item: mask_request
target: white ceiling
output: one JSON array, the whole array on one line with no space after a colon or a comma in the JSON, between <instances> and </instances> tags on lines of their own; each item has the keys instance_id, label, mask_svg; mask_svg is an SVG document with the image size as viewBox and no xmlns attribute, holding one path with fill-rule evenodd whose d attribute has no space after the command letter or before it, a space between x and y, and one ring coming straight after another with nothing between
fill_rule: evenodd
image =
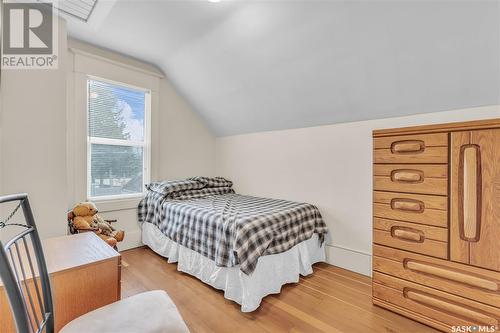
<instances>
[{"instance_id":1,"label":"white ceiling","mask_svg":"<svg viewBox=\"0 0 500 333\"><path fill-rule=\"evenodd\" d=\"M219 136L286 128L292 128L439 111L499 103L500 77L500 46L499 3L495 1L236 1L213 3L206 1L121 1L111 2L100 0L87 24L68 19L68 31L73 37L150 62L161 68L181 93L214 131Z\"/></svg>"}]
</instances>

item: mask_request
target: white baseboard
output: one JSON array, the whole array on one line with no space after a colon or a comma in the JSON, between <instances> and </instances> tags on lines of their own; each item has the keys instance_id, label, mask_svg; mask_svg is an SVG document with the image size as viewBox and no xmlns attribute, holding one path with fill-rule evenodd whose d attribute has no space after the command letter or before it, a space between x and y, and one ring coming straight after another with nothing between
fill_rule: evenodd
<instances>
[{"instance_id":1,"label":"white baseboard","mask_svg":"<svg viewBox=\"0 0 500 333\"><path fill-rule=\"evenodd\" d=\"M118 242L118 247L119 251L121 251L143 246L142 239L141 229L135 229L137 230L126 231L125 237L123 241L119 243Z\"/></svg>"},{"instance_id":2,"label":"white baseboard","mask_svg":"<svg viewBox=\"0 0 500 333\"><path fill-rule=\"evenodd\" d=\"M371 276L371 254L338 246L334 245L326 245L326 259L328 263L342 268L362 274L367 276Z\"/></svg>"}]
</instances>

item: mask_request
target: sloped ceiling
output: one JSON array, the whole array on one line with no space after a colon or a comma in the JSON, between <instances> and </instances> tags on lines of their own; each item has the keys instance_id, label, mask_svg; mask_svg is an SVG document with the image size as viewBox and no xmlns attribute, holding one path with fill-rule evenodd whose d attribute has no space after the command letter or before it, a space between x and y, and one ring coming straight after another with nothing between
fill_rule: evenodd
<instances>
[{"instance_id":1,"label":"sloped ceiling","mask_svg":"<svg viewBox=\"0 0 500 333\"><path fill-rule=\"evenodd\" d=\"M68 19L68 30L72 37L153 63L162 69L177 88L218 136L278 129L303 127L341 122L415 114L499 103L500 77L500 46L499 5L497 1L223 1L216 3L201 1L118 1L102 15L96 7L97 23L84 24Z\"/></svg>"}]
</instances>

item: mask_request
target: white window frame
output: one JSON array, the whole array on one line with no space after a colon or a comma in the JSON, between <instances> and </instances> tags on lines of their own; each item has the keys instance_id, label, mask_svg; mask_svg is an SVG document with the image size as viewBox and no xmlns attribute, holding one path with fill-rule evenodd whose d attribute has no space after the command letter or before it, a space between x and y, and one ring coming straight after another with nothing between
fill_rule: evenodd
<instances>
[{"instance_id":1,"label":"white window frame","mask_svg":"<svg viewBox=\"0 0 500 333\"><path fill-rule=\"evenodd\" d=\"M143 197L145 193L145 188L143 187L141 192L129 194L123 194L103 196L91 196L91 144L100 144L139 147L143 147L143 185L149 183L151 178L151 97L152 91L148 89L95 76L88 75L86 79L86 85L87 89L86 94L86 126L87 148L87 170L86 189L87 199L93 201L104 201L130 199ZM89 80L98 81L131 89L138 91L144 92L145 96L144 133L144 142L118 139L91 137L89 131L89 88Z\"/></svg>"}]
</instances>

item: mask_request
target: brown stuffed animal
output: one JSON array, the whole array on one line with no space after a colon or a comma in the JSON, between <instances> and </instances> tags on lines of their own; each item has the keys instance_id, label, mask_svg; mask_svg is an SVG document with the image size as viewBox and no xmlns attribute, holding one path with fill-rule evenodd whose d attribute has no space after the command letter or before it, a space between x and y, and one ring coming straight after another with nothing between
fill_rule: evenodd
<instances>
[{"instance_id":1,"label":"brown stuffed animal","mask_svg":"<svg viewBox=\"0 0 500 333\"><path fill-rule=\"evenodd\" d=\"M108 244L113 247L115 247L118 241L122 241L124 238L124 231L118 231L113 228L110 223L101 218L97 213L98 211L96 206L91 202L80 202L73 209L73 225L75 229L93 231Z\"/></svg>"},{"instance_id":2,"label":"brown stuffed animal","mask_svg":"<svg viewBox=\"0 0 500 333\"><path fill-rule=\"evenodd\" d=\"M124 238L124 231L122 230L116 230L112 225L97 214L96 213L93 217L94 222L104 235L110 236L117 240L119 242L123 240Z\"/></svg>"},{"instance_id":3,"label":"brown stuffed animal","mask_svg":"<svg viewBox=\"0 0 500 333\"><path fill-rule=\"evenodd\" d=\"M97 209L94 204L88 203L79 203L72 209L73 215L73 225L76 229L91 230L93 222L93 216L97 213Z\"/></svg>"}]
</instances>

